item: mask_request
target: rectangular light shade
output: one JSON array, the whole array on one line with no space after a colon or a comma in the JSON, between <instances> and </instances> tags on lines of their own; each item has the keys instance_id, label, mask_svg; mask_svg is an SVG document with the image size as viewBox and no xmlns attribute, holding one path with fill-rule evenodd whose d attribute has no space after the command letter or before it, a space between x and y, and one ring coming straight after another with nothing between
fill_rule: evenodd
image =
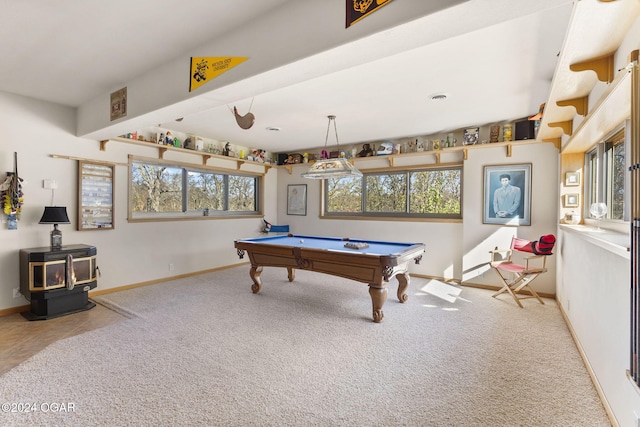
<instances>
[{"instance_id":1,"label":"rectangular light shade","mask_svg":"<svg viewBox=\"0 0 640 427\"><path fill-rule=\"evenodd\" d=\"M345 158L335 158L333 159L324 159L316 161L306 173L301 174L301 177L311 179L324 179L331 178L354 177L361 177L362 173Z\"/></svg>"}]
</instances>

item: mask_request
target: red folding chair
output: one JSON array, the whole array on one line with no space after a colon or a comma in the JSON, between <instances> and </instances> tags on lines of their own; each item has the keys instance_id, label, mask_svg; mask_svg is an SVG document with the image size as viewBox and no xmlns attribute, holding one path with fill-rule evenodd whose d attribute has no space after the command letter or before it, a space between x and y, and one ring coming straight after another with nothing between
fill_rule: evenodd
<instances>
[{"instance_id":1,"label":"red folding chair","mask_svg":"<svg viewBox=\"0 0 640 427\"><path fill-rule=\"evenodd\" d=\"M503 284L502 288L491 296L496 297L504 292L508 293L512 296L519 307L524 308L520 300L530 298L536 298L542 305L544 302L530 285L536 278L547 271L546 264L546 257L552 254L552 250L555 243L555 236L551 235L546 235L541 237L539 241L530 241L514 237L513 236L510 249L501 250L497 249L490 251L491 255L491 260L490 265L498 274ZM515 263L512 259L514 252L521 252L535 254L523 257L524 264ZM523 294L522 291L527 291L529 294Z\"/></svg>"}]
</instances>

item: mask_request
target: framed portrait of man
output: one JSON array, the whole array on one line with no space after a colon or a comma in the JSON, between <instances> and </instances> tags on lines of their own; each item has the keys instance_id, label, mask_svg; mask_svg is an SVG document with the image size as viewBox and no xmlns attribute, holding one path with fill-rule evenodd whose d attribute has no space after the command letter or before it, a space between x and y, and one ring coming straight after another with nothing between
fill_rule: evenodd
<instances>
[{"instance_id":1,"label":"framed portrait of man","mask_svg":"<svg viewBox=\"0 0 640 427\"><path fill-rule=\"evenodd\" d=\"M531 192L531 164L522 164L518 165L497 165L484 167L484 181L483 223L488 224L513 225L517 226L521 225L530 226L531 222L530 214Z\"/></svg>"}]
</instances>

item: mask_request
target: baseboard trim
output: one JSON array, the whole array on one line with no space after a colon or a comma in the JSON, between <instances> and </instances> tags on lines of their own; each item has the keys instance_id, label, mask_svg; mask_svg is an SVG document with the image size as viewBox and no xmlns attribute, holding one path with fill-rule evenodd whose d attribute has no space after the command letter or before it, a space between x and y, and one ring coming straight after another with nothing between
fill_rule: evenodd
<instances>
[{"instance_id":1,"label":"baseboard trim","mask_svg":"<svg viewBox=\"0 0 640 427\"><path fill-rule=\"evenodd\" d=\"M147 281L105 289L99 289L89 292L89 298L112 293L160 283L179 279L186 278L208 273L227 269L249 264L249 262L243 262L241 263L225 266L178 275Z\"/></svg>"},{"instance_id":2,"label":"baseboard trim","mask_svg":"<svg viewBox=\"0 0 640 427\"><path fill-rule=\"evenodd\" d=\"M249 264L249 262L243 262L241 263L219 267L200 271L153 280L115 287L106 289L97 289L88 293L89 298L93 297L126 290L155 284L189 277L236 267ZM24 305L0 310L0 317L19 313L30 310L30 305Z\"/></svg>"},{"instance_id":3,"label":"baseboard trim","mask_svg":"<svg viewBox=\"0 0 640 427\"><path fill-rule=\"evenodd\" d=\"M465 283L458 279L426 275L416 274L410 274L410 276L415 277L427 279L432 279L441 281L449 283L454 283L458 285L463 286L488 290L497 291L503 287L483 284L481 284L465 281ZM537 292L540 297L552 299L556 300L556 295L547 293ZM532 295L527 291L521 291L520 293L527 295Z\"/></svg>"},{"instance_id":4,"label":"baseboard trim","mask_svg":"<svg viewBox=\"0 0 640 427\"><path fill-rule=\"evenodd\" d=\"M30 309L30 305L25 305L23 306L18 306L0 310L0 317L1 317L14 314L24 312L22 311L27 311Z\"/></svg>"}]
</instances>

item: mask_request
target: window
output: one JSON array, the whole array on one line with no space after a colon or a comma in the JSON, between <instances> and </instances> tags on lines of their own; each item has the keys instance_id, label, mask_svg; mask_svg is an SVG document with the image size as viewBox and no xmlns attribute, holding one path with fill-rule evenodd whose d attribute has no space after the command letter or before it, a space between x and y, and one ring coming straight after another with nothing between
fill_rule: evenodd
<instances>
[{"instance_id":1,"label":"window","mask_svg":"<svg viewBox=\"0 0 640 427\"><path fill-rule=\"evenodd\" d=\"M252 175L233 174L216 170L205 170L162 162L142 160L132 160L130 171L130 218L136 219L145 218L176 218L190 216L257 215L260 210L259 197L260 177Z\"/></svg>"},{"instance_id":2,"label":"window","mask_svg":"<svg viewBox=\"0 0 640 427\"><path fill-rule=\"evenodd\" d=\"M604 218L610 220L617 220L621 221L629 219L629 204L625 194L628 179L627 169L625 165L626 141L624 129L617 132L600 143L586 154L585 160L587 176L585 192L585 216L590 218L589 207L592 203L603 202L607 205L607 212Z\"/></svg>"},{"instance_id":3,"label":"window","mask_svg":"<svg viewBox=\"0 0 640 427\"><path fill-rule=\"evenodd\" d=\"M413 170L400 170L388 172L364 172L362 178L336 178L323 181L324 202L324 215L329 216L373 216L396 217L441 218L461 218L461 196L462 166Z\"/></svg>"}]
</instances>

